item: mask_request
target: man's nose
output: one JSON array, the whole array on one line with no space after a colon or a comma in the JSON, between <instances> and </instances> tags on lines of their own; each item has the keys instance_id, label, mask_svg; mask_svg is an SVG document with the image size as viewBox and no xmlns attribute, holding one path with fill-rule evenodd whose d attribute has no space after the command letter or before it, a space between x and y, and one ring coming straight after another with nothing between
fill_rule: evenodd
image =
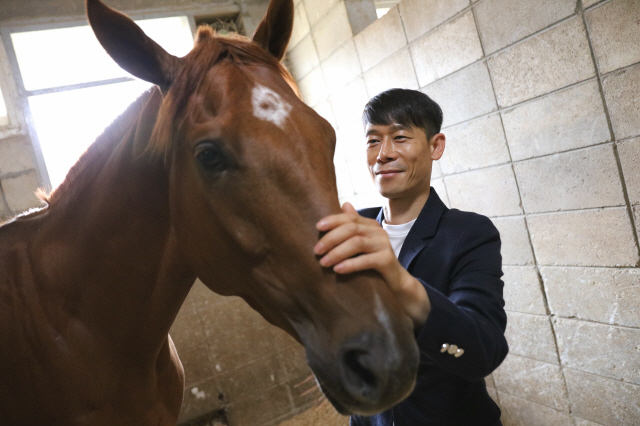
<instances>
[{"instance_id":1,"label":"man's nose","mask_svg":"<svg viewBox=\"0 0 640 426\"><path fill-rule=\"evenodd\" d=\"M378 162L386 162L391 161L395 159L397 154L395 148L394 144L390 141L383 141L378 155Z\"/></svg>"}]
</instances>

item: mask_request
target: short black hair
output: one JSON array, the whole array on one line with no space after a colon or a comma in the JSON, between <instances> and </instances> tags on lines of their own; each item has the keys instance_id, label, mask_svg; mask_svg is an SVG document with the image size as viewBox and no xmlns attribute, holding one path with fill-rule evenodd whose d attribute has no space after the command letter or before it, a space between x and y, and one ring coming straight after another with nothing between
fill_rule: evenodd
<instances>
[{"instance_id":1,"label":"short black hair","mask_svg":"<svg viewBox=\"0 0 640 426\"><path fill-rule=\"evenodd\" d=\"M439 105L428 96L420 91L395 88L380 93L371 99L365 106L362 117L364 125L370 124L377 125L390 125L396 123L405 126L411 126L421 128L425 131L428 140L440 131L443 119L443 114Z\"/></svg>"}]
</instances>

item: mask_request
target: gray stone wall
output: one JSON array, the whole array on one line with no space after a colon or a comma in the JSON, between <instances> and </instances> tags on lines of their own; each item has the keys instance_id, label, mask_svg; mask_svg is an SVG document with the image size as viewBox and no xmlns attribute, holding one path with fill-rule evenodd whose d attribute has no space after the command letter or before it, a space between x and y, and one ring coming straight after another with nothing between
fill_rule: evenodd
<instances>
[{"instance_id":1,"label":"gray stone wall","mask_svg":"<svg viewBox=\"0 0 640 426\"><path fill-rule=\"evenodd\" d=\"M306 102L335 126L338 140L335 159L340 199L364 207L381 203L366 169L360 113L367 100L384 89L400 87L422 90L442 105L447 146L444 156L434 168L433 185L449 206L490 216L501 233L510 354L500 368L487 378L490 393L502 408L504 425L640 425L640 281L638 236L640 215L640 0L405 0L358 34L350 28L344 1L297 0L295 35L289 48L288 62Z\"/></svg>"}]
</instances>

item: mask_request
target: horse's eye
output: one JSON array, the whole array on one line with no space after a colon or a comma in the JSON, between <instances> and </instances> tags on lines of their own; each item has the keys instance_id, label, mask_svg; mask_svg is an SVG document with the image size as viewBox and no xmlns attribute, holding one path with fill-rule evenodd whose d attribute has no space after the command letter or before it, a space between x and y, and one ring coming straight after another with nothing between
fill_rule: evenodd
<instances>
[{"instance_id":1,"label":"horse's eye","mask_svg":"<svg viewBox=\"0 0 640 426\"><path fill-rule=\"evenodd\" d=\"M230 163L228 158L218 143L212 142L202 142L196 149L197 154L196 157L198 162L206 171L215 172L221 172L229 168Z\"/></svg>"}]
</instances>

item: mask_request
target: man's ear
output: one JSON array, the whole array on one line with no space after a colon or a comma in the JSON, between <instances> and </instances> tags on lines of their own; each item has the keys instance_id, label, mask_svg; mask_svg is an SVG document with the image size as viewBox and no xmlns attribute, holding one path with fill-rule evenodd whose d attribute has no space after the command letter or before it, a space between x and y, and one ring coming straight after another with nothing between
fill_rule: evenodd
<instances>
[{"instance_id":1,"label":"man's ear","mask_svg":"<svg viewBox=\"0 0 640 426\"><path fill-rule=\"evenodd\" d=\"M291 35L293 27L294 11L294 7L293 0L271 0L267 12L265 16L258 26L253 36L253 41L261 45L271 53L270 54L280 61L284 57Z\"/></svg>"},{"instance_id":2,"label":"man's ear","mask_svg":"<svg viewBox=\"0 0 640 426\"><path fill-rule=\"evenodd\" d=\"M431 159L435 161L440 159L443 155L446 143L446 136L442 133L438 133L431 138L430 143Z\"/></svg>"}]
</instances>

